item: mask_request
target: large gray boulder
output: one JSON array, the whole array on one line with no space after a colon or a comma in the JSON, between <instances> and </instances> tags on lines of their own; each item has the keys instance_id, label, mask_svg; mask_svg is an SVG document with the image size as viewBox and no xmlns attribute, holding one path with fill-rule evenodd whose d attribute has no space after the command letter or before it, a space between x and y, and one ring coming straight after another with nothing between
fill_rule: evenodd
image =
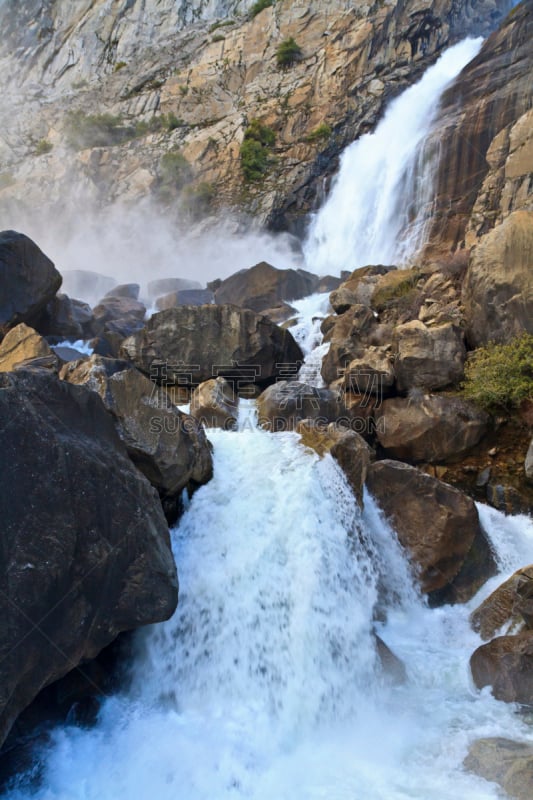
<instances>
[{"instance_id":1,"label":"large gray boulder","mask_svg":"<svg viewBox=\"0 0 533 800\"><path fill-rule=\"evenodd\" d=\"M178 585L165 518L157 493L132 463L99 396L85 387L69 385L45 370L24 370L0 375L0 429L3 433L0 460L0 515L2 522L0 573L0 711L0 743L4 740L16 717L44 687L67 673L81 662L94 657L121 632L168 618L176 608Z\"/></svg>"},{"instance_id":2,"label":"large gray boulder","mask_svg":"<svg viewBox=\"0 0 533 800\"><path fill-rule=\"evenodd\" d=\"M52 262L31 239L23 234L10 230L0 232L0 335L21 322L31 322L52 299L61 286L62 278Z\"/></svg>"},{"instance_id":3,"label":"large gray boulder","mask_svg":"<svg viewBox=\"0 0 533 800\"><path fill-rule=\"evenodd\" d=\"M201 306L182 306L154 314L142 329L126 339L122 344L121 355L150 377L162 383L171 385L185 382L190 386L219 376L248 384L267 385L282 373L285 365L296 366L303 358L302 351L288 330L280 328L261 315L229 305L205 305Z\"/></svg>"}]
</instances>

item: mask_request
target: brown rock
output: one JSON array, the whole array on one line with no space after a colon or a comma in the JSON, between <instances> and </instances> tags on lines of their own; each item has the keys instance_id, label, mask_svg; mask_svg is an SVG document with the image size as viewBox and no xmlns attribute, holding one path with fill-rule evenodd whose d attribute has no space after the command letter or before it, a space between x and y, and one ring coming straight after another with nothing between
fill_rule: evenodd
<instances>
[{"instance_id":1,"label":"brown rock","mask_svg":"<svg viewBox=\"0 0 533 800\"><path fill-rule=\"evenodd\" d=\"M525 627L532 627L529 606L530 602L533 597L533 565L519 570L487 597L473 613L470 618L472 626L484 640L489 640L505 626L504 632L506 635L519 632ZM526 611L527 621L524 620L523 611Z\"/></svg>"},{"instance_id":2,"label":"brown rock","mask_svg":"<svg viewBox=\"0 0 533 800\"><path fill-rule=\"evenodd\" d=\"M398 326L394 330L395 369L397 388L401 393L414 387L430 390L443 388L451 384L458 384L463 378L466 353L464 342L464 335L461 329L450 323L433 327L428 327L418 319Z\"/></svg>"},{"instance_id":3,"label":"brown rock","mask_svg":"<svg viewBox=\"0 0 533 800\"><path fill-rule=\"evenodd\" d=\"M533 333L533 285L531 279L533 264L533 211L520 210L512 213L500 224L480 239L472 254L464 282L463 292L468 340L474 346L481 346L491 341L506 342L525 330Z\"/></svg>"},{"instance_id":4,"label":"brown rock","mask_svg":"<svg viewBox=\"0 0 533 800\"><path fill-rule=\"evenodd\" d=\"M312 420L305 419L297 425L297 431L301 436L302 443L322 456L326 453L330 454L339 464L346 476L360 507L363 508L363 490L369 465L375 458L374 452L360 435L339 424L333 422L326 426L318 424Z\"/></svg>"},{"instance_id":5,"label":"brown rock","mask_svg":"<svg viewBox=\"0 0 533 800\"><path fill-rule=\"evenodd\" d=\"M533 705L533 631L528 630L516 635L500 636L481 646L471 656L470 665L475 685L480 689L486 686L491 686L494 698L508 702L515 702Z\"/></svg>"},{"instance_id":6,"label":"brown rock","mask_svg":"<svg viewBox=\"0 0 533 800\"><path fill-rule=\"evenodd\" d=\"M531 788L533 784L533 747L528 743L523 743L501 738L486 738L473 741L463 765L466 769L488 780L498 783L510 797L519 800L531 800Z\"/></svg>"},{"instance_id":7,"label":"brown rock","mask_svg":"<svg viewBox=\"0 0 533 800\"><path fill-rule=\"evenodd\" d=\"M349 289L345 286L342 286L335 290L330 294L329 301L331 306L336 314L342 314L347 311L348 311L351 306L357 304L358 302L357 296Z\"/></svg>"},{"instance_id":8,"label":"brown rock","mask_svg":"<svg viewBox=\"0 0 533 800\"><path fill-rule=\"evenodd\" d=\"M35 330L22 323L8 332L0 344L0 372L10 372L18 367L33 366L38 366L57 371L59 363L58 357L50 348L47 342Z\"/></svg>"},{"instance_id":9,"label":"brown rock","mask_svg":"<svg viewBox=\"0 0 533 800\"><path fill-rule=\"evenodd\" d=\"M157 299L155 305L158 310L164 310L182 305L200 305L209 304L214 302L214 294L209 290L205 289L192 289L188 290L183 290L172 292Z\"/></svg>"},{"instance_id":10,"label":"brown rock","mask_svg":"<svg viewBox=\"0 0 533 800\"><path fill-rule=\"evenodd\" d=\"M439 463L452 461L458 459L478 443L486 432L489 420L488 415L470 403L456 397L444 395L417 395L408 399L394 398L385 400L379 412L378 440L388 455L416 463Z\"/></svg>"},{"instance_id":11,"label":"brown rock","mask_svg":"<svg viewBox=\"0 0 533 800\"><path fill-rule=\"evenodd\" d=\"M389 348L368 346L364 351L363 355L351 361L344 375L343 382L344 389L353 393L367 396L372 393L382 399L384 395L391 393L395 380L395 374L392 355Z\"/></svg>"},{"instance_id":12,"label":"brown rock","mask_svg":"<svg viewBox=\"0 0 533 800\"><path fill-rule=\"evenodd\" d=\"M510 145L510 132L523 115L531 109L533 54L531 46L533 34L532 2L527 0L514 8L498 30L485 41L479 55L471 61L444 95L434 129L438 137L441 156L436 183L436 203L428 238L429 250L449 253L467 244L468 248L513 209L528 207L528 175L532 168L529 158L529 168L518 163L528 151ZM469 225L472 233L465 236ZM526 144L525 134L520 140Z\"/></svg>"},{"instance_id":13,"label":"brown rock","mask_svg":"<svg viewBox=\"0 0 533 800\"><path fill-rule=\"evenodd\" d=\"M54 265L32 240L23 234L12 231L2 231L0 235L0 334L4 333L10 328L22 322L31 322L52 299L61 286L62 279Z\"/></svg>"},{"instance_id":14,"label":"brown rock","mask_svg":"<svg viewBox=\"0 0 533 800\"><path fill-rule=\"evenodd\" d=\"M199 385L192 394L190 404L191 415L205 427L210 428L221 428L225 430L231 430L236 427L237 421L239 398L234 389L234 385L223 378L219 377L205 382Z\"/></svg>"},{"instance_id":15,"label":"brown rock","mask_svg":"<svg viewBox=\"0 0 533 800\"><path fill-rule=\"evenodd\" d=\"M311 294L316 290L318 283L318 277L312 273L291 269L280 270L265 262L260 262L249 269L243 270L222 281L215 293L215 302L220 305L231 303L242 308L250 308L258 313L278 305L280 301L289 301L299 299Z\"/></svg>"},{"instance_id":16,"label":"brown rock","mask_svg":"<svg viewBox=\"0 0 533 800\"><path fill-rule=\"evenodd\" d=\"M460 491L408 465L398 462L386 460L371 465L368 471L367 486L398 536L399 541L409 554L422 589L426 593L435 593L452 584L459 573L477 537L483 536L474 502Z\"/></svg>"},{"instance_id":17,"label":"brown rock","mask_svg":"<svg viewBox=\"0 0 533 800\"><path fill-rule=\"evenodd\" d=\"M157 493L132 463L99 396L84 387L68 385L46 370L33 369L0 375L0 415L2 431L0 509L2 524L2 541L0 614L4 623L0 628L0 742L4 739L15 718L42 689L100 651L123 631L167 619L176 608L178 584L165 520Z\"/></svg>"},{"instance_id":18,"label":"brown rock","mask_svg":"<svg viewBox=\"0 0 533 800\"><path fill-rule=\"evenodd\" d=\"M276 326L265 317L248 310L226 305L206 305L202 306L183 306L153 315L144 328L122 342L122 355L134 363L141 371L162 383L171 384L182 382L195 385L219 375L241 383L267 385L279 375L281 363L293 365L301 362L303 355L289 331Z\"/></svg>"}]
</instances>

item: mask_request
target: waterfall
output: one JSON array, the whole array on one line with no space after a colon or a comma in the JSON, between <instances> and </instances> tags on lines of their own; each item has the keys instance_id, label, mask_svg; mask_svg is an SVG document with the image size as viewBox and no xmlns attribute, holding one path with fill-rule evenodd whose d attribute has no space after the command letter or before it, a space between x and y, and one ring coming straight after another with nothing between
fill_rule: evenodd
<instances>
[{"instance_id":1,"label":"waterfall","mask_svg":"<svg viewBox=\"0 0 533 800\"><path fill-rule=\"evenodd\" d=\"M341 157L340 168L328 198L311 223L304 248L307 267L321 274L338 272L372 264L401 265L407 263L424 241L425 225L431 214L433 195L433 178L438 162L438 138L430 136L440 97L449 84L478 52L482 39L467 39L446 51L433 66L429 68L419 82L406 90L392 102L374 132L363 136L346 148Z\"/></svg>"},{"instance_id":2,"label":"waterfall","mask_svg":"<svg viewBox=\"0 0 533 800\"><path fill-rule=\"evenodd\" d=\"M533 559L533 521L527 517L510 518L480 505L480 517L495 550L500 573L467 604L430 609L413 583L410 567L395 535L368 494L360 512L342 471L328 454L322 459L302 445L297 434L262 432L253 423L253 403L242 403L238 431L208 431L214 447L214 478L194 494L171 538L180 576L180 604L172 620L137 633L131 687L105 701L96 725L88 730L68 725L55 728L50 744L37 753L43 771L37 789L23 777L4 794L10 800L257 800L498 800L501 790L461 768L470 743L478 737L493 736L531 740L531 730L513 708L472 687L467 659L481 641L468 622L470 613L496 584ZM306 355L299 377L318 381L320 317L327 312L327 295L317 295L295 303L298 319L293 330ZM376 632L406 665L406 681L397 685L384 672L375 647ZM395 189L405 170L405 158L391 185ZM338 247L353 250L346 236ZM342 237L342 226L327 235Z\"/></svg>"},{"instance_id":3,"label":"waterfall","mask_svg":"<svg viewBox=\"0 0 533 800\"><path fill-rule=\"evenodd\" d=\"M44 765L42 785L36 793L21 786L6 794L10 800L146 800L354 800L451 800L496 800L500 795L495 787L461 770L470 740L486 735L526 738L531 734L513 708L471 688L467 659L480 641L469 625L468 615L480 598L466 605L429 610L411 583L409 567L395 537L368 495L361 515L342 473L330 456L322 460L301 445L296 434L272 434L252 428L239 432L209 431L214 445L214 479L196 493L171 538L180 573L181 595L178 610L171 620L139 634L130 690L106 701L95 729L87 730L66 726L56 729L51 746L41 754ZM487 509L483 518L494 541L505 540L502 557L508 572L533 559L533 524L529 518L506 519L501 513ZM408 679L404 685L392 685L382 672L373 644L373 628L406 664Z\"/></svg>"}]
</instances>

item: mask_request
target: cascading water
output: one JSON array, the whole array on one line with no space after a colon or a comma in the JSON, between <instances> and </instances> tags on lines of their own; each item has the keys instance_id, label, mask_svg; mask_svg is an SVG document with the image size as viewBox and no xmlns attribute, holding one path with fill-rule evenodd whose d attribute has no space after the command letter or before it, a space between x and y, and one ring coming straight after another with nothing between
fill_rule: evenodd
<instances>
[{"instance_id":1,"label":"cascading water","mask_svg":"<svg viewBox=\"0 0 533 800\"><path fill-rule=\"evenodd\" d=\"M329 455L322 459L303 448L296 433L271 434L254 428L249 403L244 403L238 432L209 431L214 447L214 479L196 492L171 538L180 574L180 606L171 621L138 634L131 688L105 702L97 725L89 731L66 725L54 731L51 744L42 753L42 781L35 791L22 781L7 793L8 800L234 800L424 800L494 800L502 796L497 787L463 771L461 764L471 741L484 735L532 740L531 730L512 707L472 688L467 659L480 642L468 623L469 613L492 588L490 583L467 605L430 610L415 589L405 556L370 496L366 495L364 512L360 513L343 474ZM501 573L498 580L533 560L533 522L525 517L508 519L494 510L480 507L480 516L496 552ZM294 331L308 357L299 376L316 379L319 317L328 309L325 295L296 303L299 321ZM407 681L397 685L384 674L374 645L376 631L406 665Z\"/></svg>"},{"instance_id":2,"label":"cascading water","mask_svg":"<svg viewBox=\"0 0 533 800\"><path fill-rule=\"evenodd\" d=\"M348 147L342 154L340 168L329 197L312 221L304 248L307 267L320 274L334 273L372 264L403 265L423 244L425 223L430 216L432 204L433 175L438 163L438 140L429 137L440 97L445 89L480 49L482 39L468 39L446 51L418 82L393 101L374 132L363 136Z\"/></svg>"},{"instance_id":3,"label":"cascading water","mask_svg":"<svg viewBox=\"0 0 533 800\"><path fill-rule=\"evenodd\" d=\"M430 610L414 590L401 548L368 495L362 516L358 510L342 473L329 456L322 460L305 450L295 434L276 434L250 429L238 432L209 432L214 445L215 477L195 494L172 539L180 570L181 593L179 609L171 621L140 634L132 688L125 694L107 700L95 729L58 728L48 751L38 800L226 800L428 800L487 800L501 797L496 788L460 769L471 739L491 735L531 739L531 731L512 708L472 689L468 673L468 656L480 642L467 620L479 597L467 605ZM507 572L533 560L533 523L527 517L508 520L496 511L481 509L483 519L496 547L504 540L501 558ZM373 627L406 664L408 680L395 686L384 677L374 648ZM27 798L31 792L15 788L8 800Z\"/></svg>"}]
</instances>

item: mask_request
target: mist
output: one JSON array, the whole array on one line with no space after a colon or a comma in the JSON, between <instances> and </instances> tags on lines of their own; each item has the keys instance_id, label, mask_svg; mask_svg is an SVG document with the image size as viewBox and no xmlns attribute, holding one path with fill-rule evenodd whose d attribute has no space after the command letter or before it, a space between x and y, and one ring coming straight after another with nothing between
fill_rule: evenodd
<instances>
[{"instance_id":1,"label":"mist","mask_svg":"<svg viewBox=\"0 0 533 800\"><path fill-rule=\"evenodd\" d=\"M119 203L103 208L76 196L60 210L13 207L0 211L0 227L18 230L34 240L64 276L63 292L94 305L100 298L98 291L82 290L68 273L73 270L89 270L112 278L118 283L139 283L144 297L146 284L155 279L175 277L199 281L202 285L217 278L223 278L265 260L280 269L305 267L298 240L288 234L273 234L252 228L250 221L229 216L206 220L187 227L186 222L174 219L149 198L139 200L135 205Z\"/></svg>"}]
</instances>

